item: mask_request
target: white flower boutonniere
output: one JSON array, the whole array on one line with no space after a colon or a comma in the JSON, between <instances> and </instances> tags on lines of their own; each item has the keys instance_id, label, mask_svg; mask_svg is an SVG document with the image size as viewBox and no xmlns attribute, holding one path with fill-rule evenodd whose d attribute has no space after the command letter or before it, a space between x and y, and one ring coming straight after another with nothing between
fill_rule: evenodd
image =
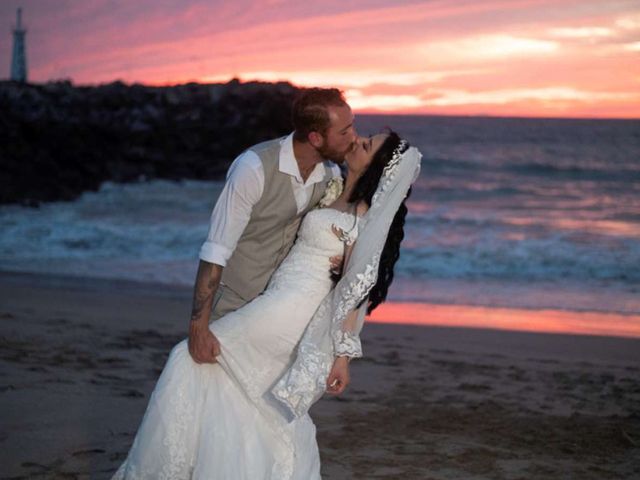
<instances>
[{"instance_id":1,"label":"white flower boutonniere","mask_svg":"<svg viewBox=\"0 0 640 480\"><path fill-rule=\"evenodd\" d=\"M339 197L343 190L343 179L340 175L332 178L328 183L324 193L318 204L317 208L322 208L326 207L335 201Z\"/></svg>"}]
</instances>

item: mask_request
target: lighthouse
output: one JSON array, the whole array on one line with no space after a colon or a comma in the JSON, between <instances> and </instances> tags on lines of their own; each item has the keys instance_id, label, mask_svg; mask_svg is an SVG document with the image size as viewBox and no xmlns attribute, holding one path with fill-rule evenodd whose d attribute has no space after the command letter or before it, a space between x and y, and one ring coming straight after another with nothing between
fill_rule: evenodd
<instances>
[{"instance_id":1,"label":"lighthouse","mask_svg":"<svg viewBox=\"0 0 640 480\"><path fill-rule=\"evenodd\" d=\"M26 29L23 28L22 23L22 8L17 8L17 21L16 26L13 31L13 49L10 78L15 81L22 82L27 82L27 72L25 48L25 41Z\"/></svg>"}]
</instances>

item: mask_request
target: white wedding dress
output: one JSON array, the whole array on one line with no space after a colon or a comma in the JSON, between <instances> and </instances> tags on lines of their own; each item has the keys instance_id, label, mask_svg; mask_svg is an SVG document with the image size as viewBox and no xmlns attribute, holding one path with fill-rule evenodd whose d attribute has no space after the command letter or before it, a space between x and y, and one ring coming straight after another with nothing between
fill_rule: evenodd
<instances>
[{"instance_id":1,"label":"white wedding dress","mask_svg":"<svg viewBox=\"0 0 640 480\"><path fill-rule=\"evenodd\" d=\"M221 353L216 364L197 364L190 357L186 338L173 348L149 401L147 409L127 458L112 479L196 480L307 480L320 479L320 463L315 426L308 414L289 422L280 403L269 393L272 387L293 362L297 344L319 304L333 286L329 274L331 256L343 254L343 243L331 230L332 223L356 238L358 222L354 215L329 208L311 210L304 218L296 241L287 257L273 275L265 292L240 309L224 316L208 326L220 341Z\"/></svg>"}]
</instances>

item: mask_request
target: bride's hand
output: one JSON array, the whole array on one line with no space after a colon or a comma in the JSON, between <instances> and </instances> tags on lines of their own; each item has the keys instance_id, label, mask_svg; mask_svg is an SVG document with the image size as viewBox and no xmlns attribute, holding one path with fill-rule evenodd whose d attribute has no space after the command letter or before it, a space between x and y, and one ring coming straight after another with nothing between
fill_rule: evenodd
<instances>
[{"instance_id":1,"label":"bride's hand","mask_svg":"<svg viewBox=\"0 0 640 480\"><path fill-rule=\"evenodd\" d=\"M345 390L350 381L349 370L349 357L337 357L334 362L333 366L327 380L327 393L334 395L339 395Z\"/></svg>"},{"instance_id":2,"label":"bride's hand","mask_svg":"<svg viewBox=\"0 0 640 480\"><path fill-rule=\"evenodd\" d=\"M342 272L343 264L344 257L341 255L338 255L330 257L330 273L340 276Z\"/></svg>"},{"instance_id":3,"label":"bride's hand","mask_svg":"<svg viewBox=\"0 0 640 480\"><path fill-rule=\"evenodd\" d=\"M189 351L191 356L196 363L216 363L216 356L220 354L220 345L218 340L208 327L208 324L192 321L190 325L188 343Z\"/></svg>"}]
</instances>

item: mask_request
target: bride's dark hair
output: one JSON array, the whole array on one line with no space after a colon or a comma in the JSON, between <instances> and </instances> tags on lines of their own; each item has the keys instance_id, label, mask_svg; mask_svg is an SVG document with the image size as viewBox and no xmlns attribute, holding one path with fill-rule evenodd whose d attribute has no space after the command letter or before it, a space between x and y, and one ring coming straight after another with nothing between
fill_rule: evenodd
<instances>
[{"instance_id":1,"label":"bride's dark hair","mask_svg":"<svg viewBox=\"0 0 640 480\"><path fill-rule=\"evenodd\" d=\"M394 266L400 255L400 244L404 236L404 226L407 209L405 202L412 192L410 187L406 196L395 214L388 233L384 247L381 253L378 271L377 281L370 291L367 311L368 315L381 303L385 300L390 286L394 277ZM394 151L400 143L401 139L397 133L389 130L389 135L374 155L368 168L357 181L348 201L354 203L364 200L370 208L372 198L378 186L384 169L392 157ZM403 152L410 145L407 144Z\"/></svg>"}]
</instances>

